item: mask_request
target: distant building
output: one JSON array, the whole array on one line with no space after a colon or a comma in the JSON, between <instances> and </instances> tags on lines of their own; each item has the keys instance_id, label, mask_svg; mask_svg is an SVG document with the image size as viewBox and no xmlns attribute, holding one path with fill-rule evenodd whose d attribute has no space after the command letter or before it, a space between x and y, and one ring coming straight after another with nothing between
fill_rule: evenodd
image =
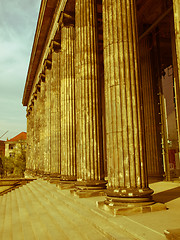
<instances>
[{"instance_id":1,"label":"distant building","mask_svg":"<svg viewBox=\"0 0 180 240\"><path fill-rule=\"evenodd\" d=\"M26 132L22 132L16 136L15 137L11 139L6 141L5 144L5 156L7 157L11 156L9 157L13 157L15 156L15 152L17 152L22 149L26 149L26 142L27 134Z\"/></svg>"},{"instance_id":2,"label":"distant building","mask_svg":"<svg viewBox=\"0 0 180 240\"><path fill-rule=\"evenodd\" d=\"M0 157L3 157L5 154L5 141L0 140Z\"/></svg>"}]
</instances>

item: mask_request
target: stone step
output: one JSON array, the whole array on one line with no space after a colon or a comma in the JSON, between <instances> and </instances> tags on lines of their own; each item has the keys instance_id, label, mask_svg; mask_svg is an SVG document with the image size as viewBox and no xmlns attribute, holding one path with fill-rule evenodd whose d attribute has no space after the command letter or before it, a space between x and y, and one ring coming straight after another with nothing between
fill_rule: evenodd
<instances>
[{"instance_id":1,"label":"stone step","mask_svg":"<svg viewBox=\"0 0 180 240\"><path fill-rule=\"evenodd\" d=\"M47 193L47 191L42 190L41 185L36 185L32 186L27 186L31 188L33 193L37 194L38 197L41 191L42 197L41 195L41 200L44 207L48 208L52 216L52 217L56 218L57 223L59 223L59 226L63 226L63 229L66 233L69 239L75 238L76 239L106 239L104 235L92 226L89 226L89 223L86 222L81 215L77 214L77 212L72 212L72 210L70 210L65 206L64 205L60 198L57 200ZM46 194L43 196L44 192Z\"/></svg>"},{"instance_id":2,"label":"stone step","mask_svg":"<svg viewBox=\"0 0 180 240\"><path fill-rule=\"evenodd\" d=\"M5 218L6 206L7 198L7 194L2 196L1 195L2 199L0 207L0 236L2 236L3 232L4 222Z\"/></svg>"},{"instance_id":3,"label":"stone step","mask_svg":"<svg viewBox=\"0 0 180 240\"><path fill-rule=\"evenodd\" d=\"M125 239L134 239L132 236L117 226L111 223L111 222L107 223L107 218L103 218L105 217L98 213L100 212L93 211L91 210L96 210L95 201L92 205L92 199L91 201L87 199L80 199L73 196L69 194L69 191L65 190L60 190L56 187L54 186L50 186L44 181L40 180L35 183L39 185L39 189L45 188L43 189L46 190L46 193L51 195L62 202L61 205L66 206L72 211L74 211L79 214L90 224L91 224L107 236L116 239L120 239L118 238ZM109 215L106 217L110 218L114 218L113 216L105 213L102 214L105 215ZM94 209L91 208L94 207Z\"/></svg>"},{"instance_id":4,"label":"stone step","mask_svg":"<svg viewBox=\"0 0 180 240\"><path fill-rule=\"evenodd\" d=\"M40 194L36 194L31 190L29 186L25 186L27 187L23 189L25 190L27 196L29 197L29 211L31 211L32 215L32 216L37 215L39 216L40 220L49 236L49 239L54 239L52 240L60 239L64 239L64 240L68 239L62 228L62 227L57 225L56 219L51 216L51 209L49 205L48 204L48 208L43 205L45 204L42 204L43 200L43 196ZM43 240L45 239L41 238L39 238Z\"/></svg>"},{"instance_id":5,"label":"stone step","mask_svg":"<svg viewBox=\"0 0 180 240\"><path fill-rule=\"evenodd\" d=\"M33 196L33 195L28 194L26 190L26 186L22 187L24 188L19 189L20 197L21 195L21 200L24 205L24 209L27 215L28 215L29 225L32 226L28 229L29 233L29 239L36 239L41 240L45 239L47 240L51 239L49 235L43 222L42 222L38 212L36 208L34 211L34 205L36 204L36 200ZM23 222L24 220L25 215L22 219ZM24 237L24 240L26 240L26 237ZM24 224L22 221L22 225ZM31 203L34 202L34 204ZM21 209L21 206L20 207Z\"/></svg>"},{"instance_id":6,"label":"stone step","mask_svg":"<svg viewBox=\"0 0 180 240\"><path fill-rule=\"evenodd\" d=\"M11 197L11 199L12 203L11 201L12 206L11 208L12 220L12 239L15 240L23 240L22 228L20 220L19 211L18 203L17 202L16 191L14 191L10 193Z\"/></svg>"},{"instance_id":7,"label":"stone step","mask_svg":"<svg viewBox=\"0 0 180 240\"><path fill-rule=\"evenodd\" d=\"M8 193L6 197L5 213L4 217L4 221L2 234L1 237L2 235L2 240L12 240L12 221L11 214L12 216L11 211L11 194Z\"/></svg>"},{"instance_id":8,"label":"stone step","mask_svg":"<svg viewBox=\"0 0 180 240\"><path fill-rule=\"evenodd\" d=\"M22 189L16 189L17 199L17 200L19 207L20 220L22 228L23 238L23 239L32 240L38 239L35 234L33 230L32 223L31 219L28 212L26 208L26 203L28 200ZM23 191L23 195L22 193ZM24 199L25 197L25 201Z\"/></svg>"}]
</instances>

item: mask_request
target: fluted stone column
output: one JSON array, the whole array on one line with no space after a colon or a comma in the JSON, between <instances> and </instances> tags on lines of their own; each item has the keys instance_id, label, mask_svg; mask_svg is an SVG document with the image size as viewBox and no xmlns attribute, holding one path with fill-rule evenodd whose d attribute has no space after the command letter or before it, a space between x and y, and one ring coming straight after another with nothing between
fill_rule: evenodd
<instances>
[{"instance_id":1,"label":"fluted stone column","mask_svg":"<svg viewBox=\"0 0 180 240\"><path fill-rule=\"evenodd\" d=\"M26 114L27 122L27 137L26 141L27 145L26 154L26 169L30 170L28 169L30 169L31 157L31 148L30 150L31 143L30 145L31 139L31 118L30 113L27 108L27 116Z\"/></svg>"},{"instance_id":2,"label":"fluted stone column","mask_svg":"<svg viewBox=\"0 0 180 240\"><path fill-rule=\"evenodd\" d=\"M45 130L44 128L45 136L45 148L44 165L44 173L46 174L50 174L51 158L51 120L50 116L51 112L50 108L51 104L51 97L50 99L51 93L51 81L52 75L51 70L47 68L47 65L45 65L45 83L46 87L45 96L45 120L44 118L45 124Z\"/></svg>"},{"instance_id":3,"label":"fluted stone column","mask_svg":"<svg viewBox=\"0 0 180 240\"><path fill-rule=\"evenodd\" d=\"M97 27L96 4L96 0L76 0L75 11L76 50L76 64L75 68L76 80L76 104L76 148L77 170L77 178L78 182L77 185L88 185L92 187L96 185L100 188L105 188L104 179L104 169L102 155L101 129L100 124L100 116L99 75L98 49L97 48Z\"/></svg>"},{"instance_id":4,"label":"fluted stone column","mask_svg":"<svg viewBox=\"0 0 180 240\"><path fill-rule=\"evenodd\" d=\"M34 106L32 106L31 115L31 125L30 123L31 129L31 136L30 147L31 157L30 167L31 171L33 168L33 164L35 160L34 159Z\"/></svg>"},{"instance_id":5,"label":"fluted stone column","mask_svg":"<svg viewBox=\"0 0 180 240\"><path fill-rule=\"evenodd\" d=\"M153 82L153 78L151 70L150 47L150 41L149 37L147 37L140 41L140 64L141 68L142 90L143 104L144 116L145 134L146 152L147 162L148 176L152 177L161 178L163 177L163 163L161 149L161 136L159 132L157 130L157 125L159 125L159 122L157 118L159 116L155 108L155 104L159 99L158 95L154 93Z\"/></svg>"},{"instance_id":6,"label":"fluted stone column","mask_svg":"<svg viewBox=\"0 0 180 240\"><path fill-rule=\"evenodd\" d=\"M31 125L30 123L31 129L31 139L30 144L31 160L30 165L28 170L33 171L35 168L35 152L34 154L35 146L35 138L34 140L35 132L35 127L34 112L34 103L32 104L31 117Z\"/></svg>"},{"instance_id":7,"label":"fluted stone column","mask_svg":"<svg viewBox=\"0 0 180 240\"><path fill-rule=\"evenodd\" d=\"M59 104L60 86L59 67L59 58L58 54L54 52L54 50L53 49L52 56L51 79L49 80L51 81L50 92L50 117L51 127L50 125L51 131L50 141L51 149L50 153L51 155L51 161L50 172L52 176L56 176L60 174L60 158L59 154L60 150L59 141L59 136L58 125L60 120L59 111Z\"/></svg>"},{"instance_id":8,"label":"fluted stone column","mask_svg":"<svg viewBox=\"0 0 180 240\"><path fill-rule=\"evenodd\" d=\"M35 151L36 157L36 168L37 174L41 171L41 167L42 163L41 165L40 150L40 139L41 123L41 107L40 109L41 102L41 98L40 87L38 83L37 92L37 98L35 102L36 104L36 112L35 110L36 118L36 153Z\"/></svg>"},{"instance_id":9,"label":"fluted stone column","mask_svg":"<svg viewBox=\"0 0 180 240\"><path fill-rule=\"evenodd\" d=\"M29 106L27 116L27 144L26 161L26 169L27 171L32 170L33 156L33 133L34 129L33 120L33 112L32 107L30 108Z\"/></svg>"},{"instance_id":10,"label":"fluted stone column","mask_svg":"<svg viewBox=\"0 0 180 240\"><path fill-rule=\"evenodd\" d=\"M176 108L177 124L178 130L179 150L180 148L180 1L178 0L173 0L173 4L174 20L174 25L175 35L176 36L172 36L173 45L172 43L172 47L173 63L174 73L175 93L176 101ZM174 41L175 39L175 47L174 45ZM174 37L176 38L174 39L173 39Z\"/></svg>"},{"instance_id":11,"label":"fluted stone column","mask_svg":"<svg viewBox=\"0 0 180 240\"><path fill-rule=\"evenodd\" d=\"M46 138L45 131L44 131L46 126L45 115L45 96L46 86L44 80L45 82L45 78L42 79L40 76L41 86L41 102L40 109L41 107L40 115L41 113L40 118L41 125L40 132L40 143L41 155L40 155L42 166L42 173L44 173L45 154L46 150L45 148L45 144Z\"/></svg>"},{"instance_id":12,"label":"fluted stone column","mask_svg":"<svg viewBox=\"0 0 180 240\"><path fill-rule=\"evenodd\" d=\"M60 86L61 92L60 102L61 108L61 149L61 180L76 180L76 167L75 144L75 78L74 55L74 47L75 49L74 43L75 37L74 26L69 23L61 26L61 41L60 64L60 74L61 88Z\"/></svg>"},{"instance_id":13,"label":"fluted stone column","mask_svg":"<svg viewBox=\"0 0 180 240\"><path fill-rule=\"evenodd\" d=\"M43 174L44 172L44 156L43 143L44 125L44 115L43 110L44 96L44 86L42 85L43 83L40 78L39 85L39 90L37 102L38 102L38 110L37 115L38 113L39 133L39 139L38 156L38 170L39 174Z\"/></svg>"},{"instance_id":14,"label":"fluted stone column","mask_svg":"<svg viewBox=\"0 0 180 240\"><path fill-rule=\"evenodd\" d=\"M37 94L36 92L36 97L34 99L34 148L33 146L34 157L33 155L34 161L33 168L34 172L36 172L38 168L38 130L39 132L38 127L38 107L37 98Z\"/></svg>"},{"instance_id":15,"label":"fluted stone column","mask_svg":"<svg viewBox=\"0 0 180 240\"><path fill-rule=\"evenodd\" d=\"M136 9L134 0L129 0L125 1L121 0L103 0L103 31L104 53L105 95L106 119L107 158L108 166L108 188L107 192L108 196L107 200L107 204L116 205L116 201L129 202L140 201L136 199L141 197L141 201L148 201L153 191L148 187L146 165L146 157L144 153L145 146L142 140L142 131L140 91L138 72L138 55Z\"/></svg>"}]
</instances>

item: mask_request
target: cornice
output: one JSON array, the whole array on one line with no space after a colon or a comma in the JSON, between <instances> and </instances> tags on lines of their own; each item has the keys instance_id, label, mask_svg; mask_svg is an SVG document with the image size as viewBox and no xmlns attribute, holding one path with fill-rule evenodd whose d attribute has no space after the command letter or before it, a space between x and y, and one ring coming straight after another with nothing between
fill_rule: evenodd
<instances>
[{"instance_id":1,"label":"cornice","mask_svg":"<svg viewBox=\"0 0 180 240\"><path fill-rule=\"evenodd\" d=\"M24 106L27 106L31 92L34 81L39 64L40 61L42 56L43 50L44 49L48 33L52 23L53 16L55 12L56 7L59 1L63 1L61 0L42 0L37 24L36 31L34 39L29 66L24 91L23 98L22 102Z\"/></svg>"}]
</instances>

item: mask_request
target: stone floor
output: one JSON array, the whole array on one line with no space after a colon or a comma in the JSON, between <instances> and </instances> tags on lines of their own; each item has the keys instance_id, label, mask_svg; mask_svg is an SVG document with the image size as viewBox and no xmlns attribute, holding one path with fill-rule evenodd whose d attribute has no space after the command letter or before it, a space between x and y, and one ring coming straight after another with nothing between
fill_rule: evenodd
<instances>
[{"instance_id":1,"label":"stone floor","mask_svg":"<svg viewBox=\"0 0 180 240\"><path fill-rule=\"evenodd\" d=\"M169 210L139 214L131 216L117 216L115 217L108 213L101 210L96 207L96 201L101 201L105 198L103 196L87 198L79 198L70 194L69 189L61 190L54 185L40 179L38 179L0 197L0 239L5 240L27 240L40 239L38 240L55 239L61 240L68 239L90 239L94 240L109 239L126 240L130 239L153 240L166 240L165 234L174 232L177 238L167 238L170 239L180 239L177 237L180 227L180 182L156 182L149 185L155 190L154 199L159 202L165 203Z\"/></svg>"},{"instance_id":2,"label":"stone floor","mask_svg":"<svg viewBox=\"0 0 180 240\"><path fill-rule=\"evenodd\" d=\"M79 239L90 239L94 240L107 239L136 239L113 224L108 223L104 217L92 211L89 203L85 204L75 200L67 191L60 190L55 186L42 180L38 179L0 197L0 239L5 240L17 239L18 240L28 240L37 239L41 240L52 239Z\"/></svg>"}]
</instances>

